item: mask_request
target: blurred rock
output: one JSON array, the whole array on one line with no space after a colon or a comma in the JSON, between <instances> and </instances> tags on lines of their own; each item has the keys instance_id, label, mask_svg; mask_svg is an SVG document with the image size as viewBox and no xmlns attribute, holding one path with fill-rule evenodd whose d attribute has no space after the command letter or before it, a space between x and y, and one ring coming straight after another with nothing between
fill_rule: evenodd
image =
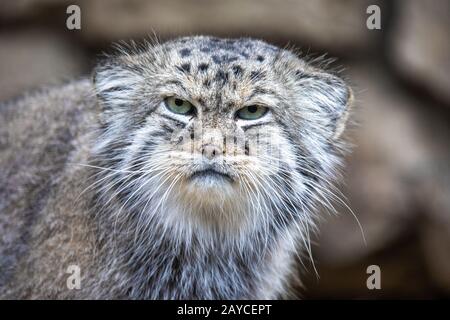
<instances>
[{"instance_id":1,"label":"blurred rock","mask_svg":"<svg viewBox=\"0 0 450 320\"><path fill-rule=\"evenodd\" d=\"M447 0L434 0L430 1L414 0L404 0L398 2L397 12L398 16L395 21L390 40L391 44L391 55L396 67L409 80L424 87L433 95L450 106L450 43L449 39L450 21L450 2Z\"/></svg>"},{"instance_id":2,"label":"blurred rock","mask_svg":"<svg viewBox=\"0 0 450 320\"><path fill-rule=\"evenodd\" d=\"M355 65L348 68L352 82L358 84L355 89L357 101L354 112L359 125L351 131L351 138L356 146L348 162L347 170L347 188L343 193L349 197L349 203L363 226L367 240L367 246L363 242L362 237L355 219L347 209L340 207L343 216L333 219L338 221L322 229L321 241L325 243L323 256L331 262L340 264L360 259L369 253L387 246L390 242L394 241L406 230L411 227L418 213L415 197L417 184L422 178L419 170L433 161L427 147L427 141L422 133L420 119L417 115L415 102L402 95L386 75L377 70L376 66L371 68Z\"/></svg>"},{"instance_id":3,"label":"blurred rock","mask_svg":"<svg viewBox=\"0 0 450 320\"><path fill-rule=\"evenodd\" d=\"M82 52L72 45L66 39L49 32L40 30L24 30L16 32L7 32L0 33L0 101L8 99L23 92L23 91L45 85L52 84L78 76L87 71L85 58Z\"/></svg>"},{"instance_id":4,"label":"blurred rock","mask_svg":"<svg viewBox=\"0 0 450 320\"><path fill-rule=\"evenodd\" d=\"M32 13L35 9L36 1L22 0L5 0L0 2L0 18L4 21L14 21L12 20L27 18L32 15Z\"/></svg>"},{"instance_id":5,"label":"blurred rock","mask_svg":"<svg viewBox=\"0 0 450 320\"><path fill-rule=\"evenodd\" d=\"M300 0L280 2L276 0L230 0L226 1L218 0L91 0L5 0L0 3L0 19L9 22L33 20L38 21L49 20L48 12L53 12L51 18L64 28L65 8L71 4L80 5L82 26L80 33L90 45L134 38L156 35L162 39L181 35L200 34L209 34L225 36L252 36L282 43L291 42L304 43L306 52L312 47L318 50L325 50L354 57L359 52L367 52L375 48L381 40L381 32L367 29L366 24L367 15L366 10L369 5L376 4L383 7L383 0L349 0L339 3L332 0L318 0L314 1Z\"/></svg>"},{"instance_id":6,"label":"blurred rock","mask_svg":"<svg viewBox=\"0 0 450 320\"><path fill-rule=\"evenodd\" d=\"M426 264L428 268L428 272L435 286L450 296L450 224L427 223L423 228L422 239L422 247L423 253L426 259Z\"/></svg>"},{"instance_id":7,"label":"blurred rock","mask_svg":"<svg viewBox=\"0 0 450 320\"><path fill-rule=\"evenodd\" d=\"M400 292L405 286L402 282L407 276L421 284L415 288L418 297L430 278L434 280L433 287L450 293L450 200L450 174L448 168L450 161L450 129L444 115L429 112L437 109L429 102L410 97L377 66L353 65L348 68L352 82L357 84L356 89L357 104L355 113L360 123L351 132L352 139L356 146L348 160L347 175L347 186L343 192L349 199L348 203L357 216L363 227L367 241L365 246L356 220L345 206L337 206L340 216L326 218L320 229L313 252L319 266L329 280L329 285L321 279L321 285L331 290L337 280L331 276L340 269L342 277L351 275L355 270L359 270L358 280L369 264L376 264L381 267L385 284L393 292ZM353 282L346 281L343 291L368 293L361 283L351 288ZM410 244L410 238L415 239L416 245ZM411 245L408 255L403 251ZM401 255L405 255L404 260L399 259Z\"/></svg>"},{"instance_id":8,"label":"blurred rock","mask_svg":"<svg viewBox=\"0 0 450 320\"><path fill-rule=\"evenodd\" d=\"M227 0L156 0L152 1L136 0L99 0L82 2L83 24L82 33L89 41L127 39L131 36L137 37L155 32L158 36L167 37L182 34L217 34L227 36L241 36L248 35L270 39L280 39L292 41L302 40L306 44L346 54L354 54L353 50L367 49L372 47L380 35L378 31L371 31L366 28L366 7L381 1L351 0L338 2L331 0L310 1L304 0L291 1L261 0Z\"/></svg>"},{"instance_id":9,"label":"blurred rock","mask_svg":"<svg viewBox=\"0 0 450 320\"><path fill-rule=\"evenodd\" d=\"M28 19L34 18L39 15L45 13L46 9L54 7L62 6L66 6L70 4L75 1L67 0L2 0L0 3L0 18L4 21L8 22L21 21ZM64 10L62 13L66 12Z\"/></svg>"},{"instance_id":10,"label":"blurred rock","mask_svg":"<svg viewBox=\"0 0 450 320\"><path fill-rule=\"evenodd\" d=\"M425 257L430 277L435 286L450 296L450 174L449 170L450 156L448 149L438 147L439 142L448 144L448 138L450 135L450 127L437 123L431 124L435 130L442 134L431 141L430 142L430 152L432 152L435 158L434 165L427 168L422 171L429 171L430 179L424 179L422 191L417 196L422 199L422 205L427 204L424 210L427 214L427 218L421 229L422 235L422 252Z\"/></svg>"}]
</instances>

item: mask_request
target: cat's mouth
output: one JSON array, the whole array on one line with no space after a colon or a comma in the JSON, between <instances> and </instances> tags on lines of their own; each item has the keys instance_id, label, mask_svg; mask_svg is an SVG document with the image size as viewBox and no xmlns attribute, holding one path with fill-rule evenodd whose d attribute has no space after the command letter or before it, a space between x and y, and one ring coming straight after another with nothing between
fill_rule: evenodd
<instances>
[{"instance_id":1,"label":"cat's mouth","mask_svg":"<svg viewBox=\"0 0 450 320\"><path fill-rule=\"evenodd\" d=\"M207 180L211 181L218 180L223 180L227 181L231 183L234 182L233 178L228 174L224 172L211 168L206 168L208 169L199 170L194 172L190 177L191 180Z\"/></svg>"}]
</instances>

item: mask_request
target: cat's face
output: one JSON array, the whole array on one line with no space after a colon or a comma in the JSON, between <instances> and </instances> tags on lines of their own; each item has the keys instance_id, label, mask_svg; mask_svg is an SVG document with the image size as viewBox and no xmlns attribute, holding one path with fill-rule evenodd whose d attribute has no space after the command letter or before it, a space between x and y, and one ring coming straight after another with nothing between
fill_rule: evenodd
<instances>
[{"instance_id":1,"label":"cat's face","mask_svg":"<svg viewBox=\"0 0 450 320\"><path fill-rule=\"evenodd\" d=\"M291 202L305 201L325 176L330 173L336 160L334 146L345 122L348 91L341 80L311 68L291 53L256 40L225 40L214 38L197 37L181 39L161 45L155 45L123 55L98 68L95 81L102 112L101 119L103 134L102 142L97 148L98 157L103 161L103 165L118 171L116 180L121 180L116 193L124 193L123 202L136 207L158 210L170 206L170 210L191 214L204 220L240 220L244 212L259 214L292 208Z\"/></svg>"}]
</instances>

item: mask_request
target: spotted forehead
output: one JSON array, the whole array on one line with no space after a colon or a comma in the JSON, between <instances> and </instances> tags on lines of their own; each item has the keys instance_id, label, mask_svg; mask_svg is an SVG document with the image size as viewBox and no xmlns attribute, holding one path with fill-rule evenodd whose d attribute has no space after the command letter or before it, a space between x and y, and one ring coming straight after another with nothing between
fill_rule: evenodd
<instances>
[{"instance_id":1,"label":"spotted forehead","mask_svg":"<svg viewBox=\"0 0 450 320\"><path fill-rule=\"evenodd\" d=\"M239 89L239 84L244 79L249 79L251 83L255 83L259 80L264 80L266 76L267 67L280 50L279 48L258 40L244 38L238 39L225 39L210 37L193 37L178 39L165 44L167 52L173 57L175 71L194 76L195 80L199 83L202 89L219 88L222 98L225 98L227 89L231 91ZM264 90L260 87L256 87L255 90L260 92ZM207 95L207 90L202 92Z\"/></svg>"},{"instance_id":2,"label":"spotted forehead","mask_svg":"<svg viewBox=\"0 0 450 320\"><path fill-rule=\"evenodd\" d=\"M196 37L194 38L182 38L169 43L169 47L174 50L177 50L181 58L198 57L210 58L213 63L218 64L228 63L239 60L252 60L262 62L267 58L277 52L279 48L258 40L245 38L235 39L225 39L210 37Z\"/></svg>"},{"instance_id":3,"label":"spotted forehead","mask_svg":"<svg viewBox=\"0 0 450 320\"><path fill-rule=\"evenodd\" d=\"M270 61L280 49L264 42L258 40L242 38L240 39L223 39L211 37L193 37L191 38L183 38L167 43L166 45L171 55L176 55L175 60L180 61L179 65L176 66L179 70L190 73L214 71L219 70L216 74L216 80L222 81L227 78L226 70L238 75L247 71L245 66L253 66L252 71L256 71L259 65L260 67Z\"/></svg>"}]
</instances>

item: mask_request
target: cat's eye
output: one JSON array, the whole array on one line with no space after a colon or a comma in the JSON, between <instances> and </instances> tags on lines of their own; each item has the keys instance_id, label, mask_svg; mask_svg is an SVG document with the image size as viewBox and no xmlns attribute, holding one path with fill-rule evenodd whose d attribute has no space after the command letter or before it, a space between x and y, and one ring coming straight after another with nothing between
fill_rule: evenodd
<instances>
[{"instance_id":1,"label":"cat's eye","mask_svg":"<svg viewBox=\"0 0 450 320\"><path fill-rule=\"evenodd\" d=\"M267 107L256 105L250 105L252 106L247 106L238 110L236 114L237 117L244 120L256 120L262 117L267 113L268 109Z\"/></svg>"},{"instance_id":2,"label":"cat's eye","mask_svg":"<svg viewBox=\"0 0 450 320\"><path fill-rule=\"evenodd\" d=\"M172 112L178 114L185 115L189 115L194 113L195 111L195 107L188 101L179 98L173 97L169 97L165 99L165 104L167 108L168 109Z\"/></svg>"}]
</instances>

